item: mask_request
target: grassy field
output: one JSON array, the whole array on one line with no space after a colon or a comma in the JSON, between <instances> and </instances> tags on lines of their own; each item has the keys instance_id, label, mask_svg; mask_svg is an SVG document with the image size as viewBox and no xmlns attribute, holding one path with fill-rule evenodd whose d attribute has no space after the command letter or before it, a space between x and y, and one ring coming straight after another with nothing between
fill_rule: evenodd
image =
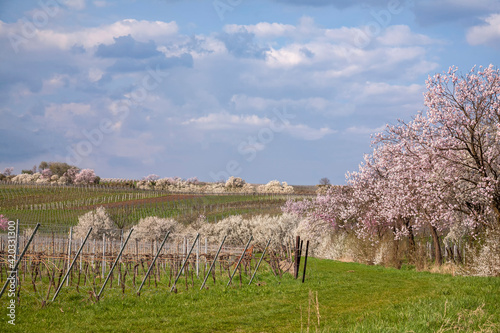
<instances>
[{"instance_id":1,"label":"grassy field","mask_svg":"<svg viewBox=\"0 0 500 333\"><path fill-rule=\"evenodd\" d=\"M251 286L247 286L248 277L243 277L243 285L239 287L239 278L233 286L226 288L224 281L218 280L215 285L210 279L207 290L199 291L200 281L195 278L195 287L187 290L180 283L178 292L170 294L166 288L146 289L139 298L131 291L122 294L119 288L108 289L101 300L96 303L89 296L88 290L63 289L60 298L42 308L39 299L32 293L22 292L21 304L16 308L16 326L7 325L6 308L8 300L5 294L0 301L2 310L0 332L204 332L500 332L500 278L465 277L417 272L411 269L400 270L350 263L345 263L309 258L305 284L287 274L279 279L266 270L258 275L258 280Z\"/></svg>"}]
</instances>

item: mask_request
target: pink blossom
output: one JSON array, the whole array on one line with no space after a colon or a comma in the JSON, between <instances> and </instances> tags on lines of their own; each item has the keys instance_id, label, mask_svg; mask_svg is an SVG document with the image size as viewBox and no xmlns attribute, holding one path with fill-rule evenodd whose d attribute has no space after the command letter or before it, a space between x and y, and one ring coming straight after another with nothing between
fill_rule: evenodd
<instances>
[{"instance_id":1,"label":"pink blossom","mask_svg":"<svg viewBox=\"0 0 500 333\"><path fill-rule=\"evenodd\" d=\"M3 216L5 215L0 214L0 229L2 230L6 230L8 228L8 224L9 220L5 217Z\"/></svg>"}]
</instances>

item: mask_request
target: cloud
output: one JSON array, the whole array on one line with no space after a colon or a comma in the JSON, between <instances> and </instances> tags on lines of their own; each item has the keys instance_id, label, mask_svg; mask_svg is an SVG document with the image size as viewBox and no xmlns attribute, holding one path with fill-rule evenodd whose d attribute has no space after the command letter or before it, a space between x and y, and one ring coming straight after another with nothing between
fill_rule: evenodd
<instances>
[{"instance_id":1,"label":"cloud","mask_svg":"<svg viewBox=\"0 0 500 333\"><path fill-rule=\"evenodd\" d=\"M220 40L223 41L228 51L235 56L240 57L263 58L267 49L259 46L254 41L254 34L244 31L233 33L230 34L226 33L222 33L219 37Z\"/></svg>"},{"instance_id":2,"label":"cloud","mask_svg":"<svg viewBox=\"0 0 500 333\"><path fill-rule=\"evenodd\" d=\"M260 118L255 115L244 116L246 115L234 115L224 112L220 113L212 113L206 116L201 117L197 118L192 118L182 123L184 125L196 125L199 129L204 130L219 130L240 128L251 127L259 127L268 126L271 124L271 120L268 118Z\"/></svg>"},{"instance_id":3,"label":"cloud","mask_svg":"<svg viewBox=\"0 0 500 333\"><path fill-rule=\"evenodd\" d=\"M469 44L474 45L478 45L483 44L498 47L500 40L500 14L492 14L484 19L485 24L472 27L468 30L467 35L467 40Z\"/></svg>"},{"instance_id":4,"label":"cloud","mask_svg":"<svg viewBox=\"0 0 500 333\"><path fill-rule=\"evenodd\" d=\"M262 112L285 107L289 110L292 110L297 113L305 113L303 112L333 116L346 116L353 112L353 109L330 98L317 96L297 99L289 98L274 99L255 96L250 96L243 94L236 94L231 97L230 104L233 109L238 112L249 111L258 111Z\"/></svg>"},{"instance_id":5,"label":"cloud","mask_svg":"<svg viewBox=\"0 0 500 333\"><path fill-rule=\"evenodd\" d=\"M251 33L258 38L274 38L293 35L297 30L295 26L288 24L284 24L273 22L274 23L265 22L261 22L254 25L242 25L232 24L224 26L224 31L229 34L235 34L243 32Z\"/></svg>"},{"instance_id":6,"label":"cloud","mask_svg":"<svg viewBox=\"0 0 500 333\"><path fill-rule=\"evenodd\" d=\"M344 132L348 134L356 134L360 135L373 134L379 133L385 130L386 126L385 124L374 128L363 126L354 126L347 128Z\"/></svg>"},{"instance_id":7,"label":"cloud","mask_svg":"<svg viewBox=\"0 0 500 333\"><path fill-rule=\"evenodd\" d=\"M384 32L377 40L380 44L392 46L397 45L401 46L406 45L423 45L442 44L443 41L436 40L422 34L416 34L412 32L409 26L405 25L394 25L386 28Z\"/></svg>"},{"instance_id":8,"label":"cloud","mask_svg":"<svg viewBox=\"0 0 500 333\"><path fill-rule=\"evenodd\" d=\"M163 70L174 67L192 67L193 63L193 57L189 54L184 54L178 57L173 57L167 58L162 55L145 59L141 59L123 58L119 59L111 66L107 68L107 71L111 73L123 73L130 72L145 71L149 68L160 68Z\"/></svg>"},{"instance_id":9,"label":"cloud","mask_svg":"<svg viewBox=\"0 0 500 333\"><path fill-rule=\"evenodd\" d=\"M95 55L99 57L108 58L130 58L141 59L148 58L156 56L163 54L158 51L155 43L151 40L146 43L142 42L138 42L132 38L130 34L129 35L114 38L115 43L108 45L104 44L100 44L97 48Z\"/></svg>"},{"instance_id":10,"label":"cloud","mask_svg":"<svg viewBox=\"0 0 500 333\"><path fill-rule=\"evenodd\" d=\"M275 119L271 119L267 117L260 117L256 115L235 115L225 112L215 113L205 116L197 118L192 118L181 123L186 126L194 125L198 130L205 131L223 130L254 131L264 128L270 128L271 130L279 128L279 132L283 131L293 137L305 140L318 140L329 134L337 132L327 127L323 127L318 129L312 128L304 124L292 124L288 121L281 123Z\"/></svg>"},{"instance_id":11,"label":"cloud","mask_svg":"<svg viewBox=\"0 0 500 333\"><path fill-rule=\"evenodd\" d=\"M21 19L14 23L10 23L0 22L0 36L12 40L13 36L22 42L15 42L27 50L36 50L42 48L58 48L62 50L69 50L76 46L83 46L86 50L102 44L109 45L115 43L115 38L129 35L136 40L143 42L149 42L149 40L169 40L177 34L178 30L177 24L173 22L151 21L131 19L125 19L111 24L95 27L85 28L73 31L67 31L64 29L37 29L32 34L26 35L24 23ZM20 49L19 45L16 49Z\"/></svg>"}]
</instances>

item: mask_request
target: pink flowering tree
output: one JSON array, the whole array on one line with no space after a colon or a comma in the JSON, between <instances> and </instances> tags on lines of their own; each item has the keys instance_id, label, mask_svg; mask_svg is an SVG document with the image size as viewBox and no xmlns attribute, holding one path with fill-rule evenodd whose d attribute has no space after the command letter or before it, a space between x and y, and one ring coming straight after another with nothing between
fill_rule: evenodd
<instances>
[{"instance_id":1,"label":"pink flowering tree","mask_svg":"<svg viewBox=\"0 0 500 333\"><path fill-rule=\"evenodd\" d=\"M76 176L74 182L77 184L91 184L95 182L96 176L94 170L90 169L82 169Z\"/></svg>"},{"instance_id":2,"label":"pink flowering tree","mask_svg":"<svg viewBox=\"0 0 500 333\"><path fill-rule=\"evenodd\" d=\"M427 228L431 233L434 243L436 262L442 264L439 237L451 227L458 227L473 235L483 230L500 226L500 192L499 179L500 173L499 114L500 72L491 66L485 69L473 69L465 75L459 75L453 66L446 74L438 74L428 79L425 100L428 112L419 114L409 123L400 122L395 126L388 126L386 131L376 136L374 142L376 146L373 154L357 174L352 174L351 183L356 190L356 197L366 196L363 201L371 204L363 212L368 216L359 220L361 229L384 225L392 228L396 237L406 236L413 237L413 233Z\"/></svg>"},{"instance_id":3,"label":"pink flowering tree","mask_svg":"<svg viewBox=\"0 0 500 333\"><path fill-rule=\"evenodd\" d=\"M500 227L500 71L491 65L486 68L473 69L465 75L458 74L456 68L452 67L447 74L434 76L427 81L428 92L425 96L425 103L428 108L427 117L428 121L424 128L427 135L431 140L427 144L443 167L454 172L443 175L447 183L452 184L456 189L461 205L457 208L469 216L469 222L471 227L488 229Z\"/></svg>"},{"instance_id":4,"label":"pink flowering tree","mask_svg":"<svg viewBox=\"0 0 500 333\"><path fill-rule=\"evenodd\" d=\"M331 189L325 194L303 204L288 202L284 209L297 212L323 221L328 221L332 226L349 225L355 228L360 237L390 231L396 240L408 236L410 248L414 247L414 234L430 232L434 244L436 264L442 263L439 239L452 228L461 230L465 235L476 236L485 231L500 228L500 71L490 66L486 68L473 69L465 74L459 74L454 66L446 73L428 77L425 98L426 112L417 114L409 123L401 121L396 126L388 126L384 132L376 135L373 141L374 152L366 157L358 172L348 173L348 190Z\"/></svg>"},{"instance_id":5,"label":"pink flowering tree","mask_svg":"<svg viewBox=\"0 0 500 333\"><path fill-rule=\"evenodd\" d=\"M78 174L81 171L77 168L69 168L63 175L63 176L67 183L71 184L75 183L76 178Z\"/></svg>"},{"instance_id":6,"label":"pink flowering tree","mask_svg":"<svg viewBox=\"0 0 500 333\"><path fill-rule=\"evenodd\" d=\"M52 171L51 170L47 168L48 169L43 169L41 172L41 178L44 179L50 179L52 175Z\"/></svg>"},{"instance_id":7,"label":"pink flowering tree","mask_svg":"<svg viewBox=\"0 0 500 333\"><path fill-rule=\"evenodd\" d=\"M186 183L196 185L200 184L200 182L197 177L190 177L192 178L188 178L186 181Z\"/></svg>"},{"instance_id":8,"label":"pink flowering tree","mask_svg":"<svg viewBox=\"0 0 500 333\"><path fill-rule=\"evenodd\" d=\"M6 230L8 227L8 223L9 221L4 215L0 214L0 229L2 230Z\"/></svg>"},{"instance_id":9,"label":"pink flowering tree","mask_svg":"<svg viewBox=\"0 0 500 333\"><path fill-rule=\"evenodd\" d=\"M147 176L142 179L147 182L152 182L157 181L160 177L158 175L154 174L151 174Z\"/></svg>"}]
</instances>

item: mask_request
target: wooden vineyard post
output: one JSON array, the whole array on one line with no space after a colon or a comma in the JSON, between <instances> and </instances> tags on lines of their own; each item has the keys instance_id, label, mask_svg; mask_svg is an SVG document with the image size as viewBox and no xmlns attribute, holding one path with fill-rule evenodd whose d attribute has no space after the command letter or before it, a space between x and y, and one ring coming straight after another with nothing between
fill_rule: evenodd
<instances>
[{"instance_id":1,"label":"wooden vineyard post","mask_svg":"<svg viewBox=\"0 0 500 333\"><path fill-rule=\"evenodd\" d=\"M248 248L253 238L251 235L246 245L244 250L243 251L231 276L230 275L230 279L227 284L226 287L230 285L235 274L238 268L246 253L246 251Z\"/></svg>"},{"instance_id":2,"label":"wooden vineyard post","mask_svg":"<svg viewBox=\"0 0 500 333\"><path fill-rule=\"evenodd\" d=\"M171 293L175 288L176 284L180 276L183 271L185 266L188 261L190 255L199 237L199 233L198 233L185 259L174 282L170 291Z\"/></svg>"},{"instance_id":3,"label":"wooden vineyard post","mask_svg":"<svg viewBox=\"0 0 500 333\"><path fill-rule=\"evenodd\" d=\"M88 232L85 238L82 242L80 247L68 269L64 277L55 293L53 297L52 302L54 302L60 291L65 281L70 273L71 270L80 254L92 230L92 227L90 227Z\"/></svg>"},{"instance_id":4,"label":"wooden vineyard post","mask_svg":"<svg viewBox=\"0 0 500 333\"><path fill-rule=\"evenodd\" d=\"M227 235L223 237L223 239L216 254L212 263L204 280L200 289L201 290L202 290L213 268L214 267L218 257L226 239Z\"/></svg>"},{"instance_id":5,"label":"wooden vineyard post","mask_svg":"<svg viewBox=\"0 0 500 333\"><path fill-rule=\"evenodd\" d=\"M112 266L105 280L103 285L96 298L99 300L102 293L113 271L123 252L124 248L125 248L132 233L134 229L132 228L129 233L126 240L121 248L119 253Z\"/></svg>"},{"instance_id":6,"label":"wooden vineyard post","mask_svg":"<svg viewBox=\"0 0 500 333\"><path fill-rule=\"evenodd\" d=\"M298 273L300 261L299 262L300 254L299 250L300 242L300 236L296 236L295 251L295 271L294 269L295 279L299 278L298 277Z\"/></svg>"},{"instance_id":7,"label":"wooden vineyard post","mask_svg":"<svg viewBox=\"0 0 500 333\"><path fill-rule=\"evenodd\" d=\"M141 284L136 293L137 293L138 296L140 296L140 292L145 282L151 271L151 270L155 263L166 241L170 233L170 230L166 235L163 241L158 249L156 254L150 266L149 267L147 272L143 279L142 283Z\"/></svg>"},{"instance_id":8,"label":"wooden vineyard post","mask_svg":"<svg viewBox=\"0 0 500 333\"><path fill-rule=\"evenodd\" d=\"M309 240L307 240L306 244L306 248L304 264L302 280L302 283L304 283L305 279L306 270L308 254L309 242Z\"/></svg>"},{"instance_id":9,"label":"wooden vineyard post","mask_svg":"<svg viewBox=\"0 0 500 333\"><path fill-rule=\"evenodd\" d=\"M14 267L10 272L10 276L8 277L7 278L5 283L1 291L0 292L0 297L2 296L9 283L9 280L12 280L13 278L17 280L16 271L20 263L26 252L34 237L40 226L40 222L39 224L38 222L28 242L25 246Z\"/></svg>"}]
</instances>

